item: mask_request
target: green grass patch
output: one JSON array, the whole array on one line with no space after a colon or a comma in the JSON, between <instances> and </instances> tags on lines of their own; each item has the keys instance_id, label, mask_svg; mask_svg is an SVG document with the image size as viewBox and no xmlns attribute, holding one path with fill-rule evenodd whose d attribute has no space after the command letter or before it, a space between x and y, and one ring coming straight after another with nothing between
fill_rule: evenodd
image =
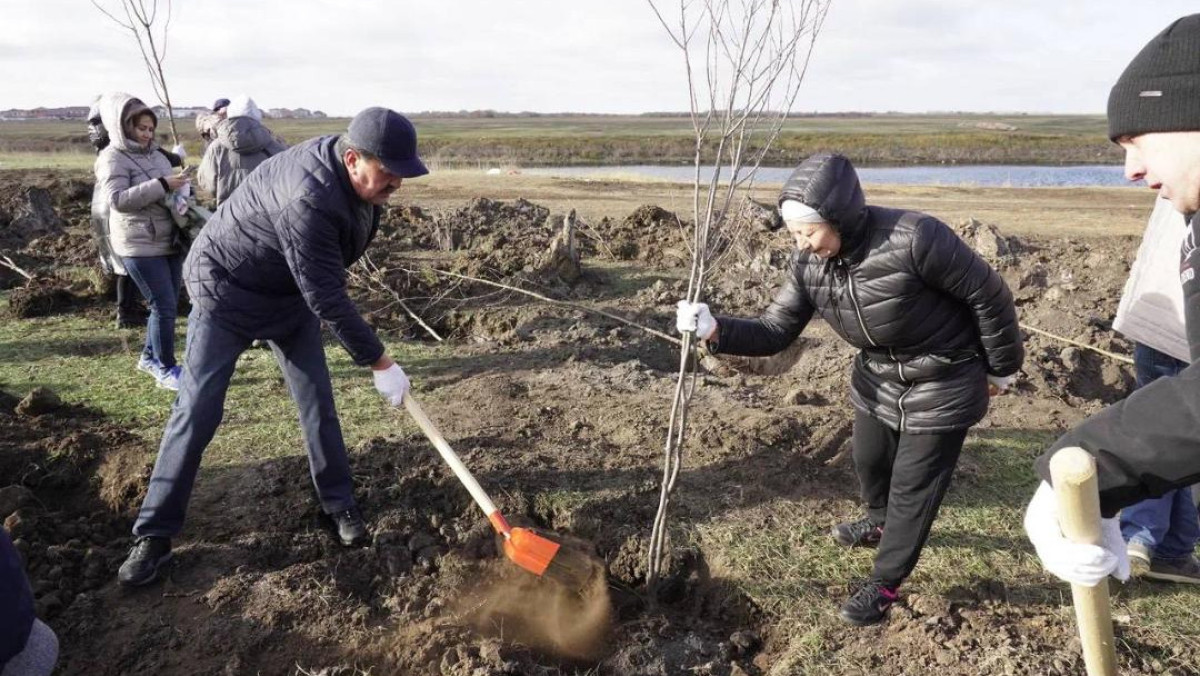
<instances>
[{"instance_id":1,"label":"green grass patch","mask_svg":"<svg viewBox=\"0 0 1200 676\"><path fill-rule=\"evenodd\" d=\"M0 322L0 387L20 397L39 385L53 389L67 403L88 405L145 439L149 448L156 448L175 393L156 387L152 377L135 369L145 335L143 330L117 330L108 322L75 314L54 317ZM224 419L205 455L204 464L212 466L244 463L305 453L296 411L270 349L251 349L242 355L227 395ZM375 391L368 370L354 365L342 348L333 341L325 345L335 396L347 446L353 448L366 439L413 431L408 421L386 406ZM389 346L396 359L405 365L418 364L438 352L438 347L395 341ZM181 321L177 335L177 355L182 359L186 321Z\"/></svg>"},{"instance_id":2,"label":"green grass patch","mask_svg":"<svg viewBox=\"0 0 1200 676\"><path fill-rule=\"evenodd\" d=\"M846 630L835 613L845 596L847 582L870 574L874 549L845 549L832 543L828 530L834 519L822 520L823 507L800 501L780 499L727 514L694 527L692 534L708 554L712 575L730 580L772 618L772 623L790 639L771 673L855 673L829 648ZM1070 589L1045 573L1022 529L1023 511L1039 480L1032 470L1033 459L1057 436L1050 432L1014 430L977 430L970 435L956 479L948 494L914 574L905 585L905 592L954 596L956 589L977 589L981 584L1002 585L1008 604L1059 607L1070 615ZM1127 584L1110 583L1114 614L1131 654L1168 664L1188 663L1200 666L1195 655L1200 655L1200 615L1193 586L1134 581Z\"/></svg>"}]
</instances>

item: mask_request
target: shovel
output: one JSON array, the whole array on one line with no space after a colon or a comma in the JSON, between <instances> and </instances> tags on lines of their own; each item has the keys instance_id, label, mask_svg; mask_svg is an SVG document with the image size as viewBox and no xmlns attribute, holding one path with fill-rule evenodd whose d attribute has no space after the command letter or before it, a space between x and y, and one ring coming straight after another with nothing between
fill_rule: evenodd
<instances>
[{"instance_id":1,"label":"shovel","mask_svg":"<svg viewBox=\"0 0 1200 676\"><path fill-rule=\"evenodd\" d=\"M602 568L594 558L568 548L527 528L511 527L414 398L410 392L403 397L404 406L487 517L493 527L503 538L503 550L506 556L517 565L542 579L550 579L577 593L586 592Z\"/></svg>"}]
</instances>

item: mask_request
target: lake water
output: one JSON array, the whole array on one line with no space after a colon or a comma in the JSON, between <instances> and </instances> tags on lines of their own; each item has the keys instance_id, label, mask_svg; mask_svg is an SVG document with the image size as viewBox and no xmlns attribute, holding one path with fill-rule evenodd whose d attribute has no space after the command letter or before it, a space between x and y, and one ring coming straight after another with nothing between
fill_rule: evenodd
<instances>
[{"instance_id":1,"label":"lake water","mask_svg":"<svg viewBox=\"0 0 1200 676\"><path fill-rule=\"evenodd\" d=\"M1106 165L1069 166L963 165L857 168L861 182L878 184L997 187L1146 187L1143 181L1132 183L1125 179L1122 166ZM650 178L689 182L694 178L694 168L685 166L632 165L624 166L524 168L523 173L572 177L604 178L622 177ZM793 167L764 167L759 169L756 183L782 183L792 171ZM709 170L701 172L705 180L712 174Z\"/></svg>"}]
</instances>

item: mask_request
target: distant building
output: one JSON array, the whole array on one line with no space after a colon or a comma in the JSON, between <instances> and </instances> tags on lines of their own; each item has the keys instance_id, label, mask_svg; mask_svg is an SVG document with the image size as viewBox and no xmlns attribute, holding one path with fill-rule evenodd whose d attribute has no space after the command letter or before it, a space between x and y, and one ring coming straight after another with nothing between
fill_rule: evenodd
<instances>
[{"instance_id":1,"label":"distant building","mask_svg":"<svg viewBox=\"0 0 1200 676\"><path fill-rule=\"evenodd\" d=\"M68 106L70 107L47 108L42 107L31 109L12 109L0 111L0 120L10 120L67 119L85 119L89 110L89 106Z\"/></svg>"},{"instance_id":2,"label":"distant building","mask_svg":"<svg viewBox=\"0 0 1200 676\"><path fill-rule=\"evenodd\" d=\"M175 118L193 118L202 113L210 112L209 108L205 107L182 107L177 106L173 108ZM152 108L155 115L161 120L167 118L167 112L165 106L160 105Z\"/></svg>"},{"instance_id":3,"label":"distant building","mask_svg":"<svg viewBox=\"0 0 1200 676\"><path fill-rule=\"evenodd\" d=\"M267 117L285 119L295 119L326 118L326 114L320 111L311 111L305 108L290 109L284 108L271 108L264 112Z\"/></svg>"}]
</instances>

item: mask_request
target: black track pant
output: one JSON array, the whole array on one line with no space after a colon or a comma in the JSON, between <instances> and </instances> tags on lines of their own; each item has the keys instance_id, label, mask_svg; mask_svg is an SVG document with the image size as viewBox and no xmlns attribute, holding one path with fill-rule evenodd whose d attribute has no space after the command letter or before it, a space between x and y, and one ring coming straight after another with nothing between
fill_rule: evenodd
<instances>
[{"instance_id":1,"label":"black track pant","mask_svg":"<svg viewBox=\"0 0 1200 676\"><path fill-rule=\"evenodd\" d=\"M900 433L872 417L856 411L853 434L853 456L868 514L876 524L885 526L875 558L872 579L891 585L899 585L911 573L917 562L950 481L967 433L966 429L937 434Z\"/></svg>"}]
</instances>

